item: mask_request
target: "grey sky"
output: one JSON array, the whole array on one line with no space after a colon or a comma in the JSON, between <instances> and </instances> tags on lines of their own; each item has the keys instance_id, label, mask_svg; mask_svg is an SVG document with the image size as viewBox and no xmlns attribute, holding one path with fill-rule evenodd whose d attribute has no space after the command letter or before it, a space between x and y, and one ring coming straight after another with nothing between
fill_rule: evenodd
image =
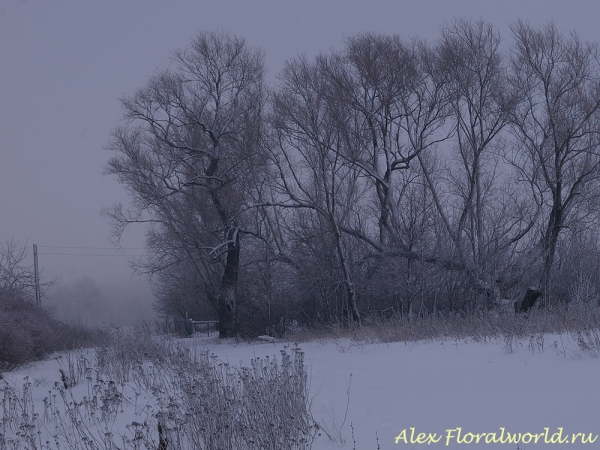
<instances>
[{"instance_id":1,"label":"grey sky","mask_svg":"<svg viewBox=\"0 0 600 450\"><path fill-rule=\"evenodd\" d=\"M487 19L499 27L505 39L509 38L508 25L519 17L536 25L553 19L562 31L576 29L585 40L600 41L600 30L597 25L600 6L596 1L491 0L278 0L261 1L241 0L95 0L0 0L0 242L13 238L23 244L46 246L110 247L108 223L99 216L100 209L126 197L114 179L101 176L102 167L110 155L103 148L121 113L118 99L140 87L156 69L166 67L171 50L185 47L199 29L222 29L245 37L249 43L263 48L266 53L269 80L273 80L285 60L302 52L310 56L342 45L344 37L368 30L433 39L445 20L463 16ZM84 275L105 282L130 277L126 257L58 256L42 254L51 251L63 253L115 253L97 250L40 249L40 262L47 277L62 275L65 283ZM132 229L125 236L123 247L143 247L143 229ZM142 250L131 250L130 254L140 254Z\"/></svg>"}]
</instances>

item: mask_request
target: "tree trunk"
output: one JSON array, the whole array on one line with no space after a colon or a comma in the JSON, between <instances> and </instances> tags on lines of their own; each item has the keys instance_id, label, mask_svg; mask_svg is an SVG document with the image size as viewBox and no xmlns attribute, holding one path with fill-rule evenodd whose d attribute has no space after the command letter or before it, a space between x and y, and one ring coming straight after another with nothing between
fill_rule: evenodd
<instances>
[{"instance_id":1,"label":"tree trunk","mask_svg":"<svg viewBox=\"0 0 600 450\"><path fill-rule=\"evenodd\" d=\"M346 289L345 302L342 309L342 315L347 318L348 323L357 323L361 326L361 321L357 303L357 297L350 268L347 260L341 239L341 234L336 224L332 220L332 225L334 229L334 233L336 241L336 246L340 260L340 264Z\"/></svg>"},{"instance_id":2,"label":"tree trunk","mask_svg":"<svg viewBox=\"0 0 600 450\"><path fill-rule=\"evenodd\" d=\"M546 230L546 234L544 237L543 247L544 251L544 261L541 284L543 295L544 306L548 308L550 301L550 297L551 291L550 287L551 273L554 262L556 251L556 247L563 220L563 212L560 205L561 199L560 183L554 196L555 196L554 203Z\"/></svg>"},{"instance_id":3,"label":"tree trunk","mask_svg":"<svg viewBox=\"0 0 600 450\"><path fill-rule=\"evenodd\" d=\"M227 241L228 239L226 262L222 278L218 302L219 330L219 337L221 339L235 336L237 332L236 295L239 271L239 265L240 249L238 228L231 227L227 231Z\"/></svg>"}]
</instances>

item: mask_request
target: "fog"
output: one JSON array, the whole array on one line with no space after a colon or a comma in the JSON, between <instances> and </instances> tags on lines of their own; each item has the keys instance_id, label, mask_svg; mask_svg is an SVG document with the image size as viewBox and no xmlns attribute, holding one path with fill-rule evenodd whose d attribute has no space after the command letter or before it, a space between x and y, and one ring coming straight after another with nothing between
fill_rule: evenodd
<instances>
[{"instance_id":1,"label":"fog","mask_svg":"<svg viewBox=\"0 0 600 450\"><path fill-rule=\"evenodd\" d=\"M152 297L148 282L133 275L128 262L143 255L144 227L128 229L120 244L124 251L110 244L111 229L99 211L117 201L127 201L126 193L113 178L102 176L102 168L111 155L103 149L122 114L118 98L133 93L158 69L167 66L171 50L185 47L198 30L222 29L245 37L249 43L263 48L266 52L269 83L274 81L285 60L302 52L310 57L332 48L340 48L345 36L367 31L394 33L407 37L435 38L443 21L462 16L487 19L495 24L507 38L510 23L519 18L537 25L553 19L562 31L576 29L582 38L600 42L597 18L599 7L594 2L465 0L426 0L410 2L400 0L266 1L246 2L230 0L216 2L140 0L83 2L79 0L0 0L0 185L0 241L14 240L30 248L34 243L39 245L39 261L45 280L60 278L45 300L61 317L95 324L110 322L125 325L152 318Z\"/></svg>"},{"instance_id":2,"label":"fog","mask_svg":"<svg viewBox=\"0 0 600 450\"><path fill-rule=\"evenodd\" d=\"M134 283L130 278L112 279L104 281L98 281L92 278L84 276L69 283L61 283L49 291L45 301L48 307L55 311L58 318L64 321L82 323L91 327L110 325L119 326L125 326L139 323L143 321L152 323L155 319L153 310L151 306L152 295L146 283Z\"/></svg>"}]
</instances>

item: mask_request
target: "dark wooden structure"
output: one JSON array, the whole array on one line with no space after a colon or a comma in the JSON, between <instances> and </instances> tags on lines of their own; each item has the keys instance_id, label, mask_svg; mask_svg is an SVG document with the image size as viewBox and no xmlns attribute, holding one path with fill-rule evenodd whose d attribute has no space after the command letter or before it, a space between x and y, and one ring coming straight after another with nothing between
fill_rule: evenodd
<instances>
[{"instance_id":1,"label":"dark wooden structure","mask_svg":"<svg viewBox=\"0 0 600 450\"><path fill-rule=\"evenodd\" d=\"M536 301L542 294L542 292L536 289L528 288L526 292L523 300L520 306L516 312L525 313L529 312L534 305ZM515 305L516 306L519 304Z\"/></svg>"}]
</instances>

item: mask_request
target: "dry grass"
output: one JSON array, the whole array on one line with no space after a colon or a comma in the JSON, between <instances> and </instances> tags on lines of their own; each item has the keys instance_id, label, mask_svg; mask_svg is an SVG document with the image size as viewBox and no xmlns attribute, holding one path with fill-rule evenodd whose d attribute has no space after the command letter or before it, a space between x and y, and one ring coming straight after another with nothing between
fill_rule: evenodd
<instances>
[{"instance_id":1,"label":"dry grass","mask_svg":"<svg viewBox=\"0 0 600 450\"><path fill-rule=\"evenodd\" d=\"M480 342L485 342L492 339L505 338L525 339L535 335L573 333L585 330L596 329L600 326L600 310L594 302L574 302L568 305L561 305L548 309L534 309L528 314L516 314L491 310L457 314L443 314L418 317L397 316L386 320L365 319L362 326L345 326L336 324L332 325L308 327L290 337L290 340L301 342L320 339L324 340L345 338L361 343L381 343L441 340L470 339Z\"/></svg>"},{"instance_id":2,"label":"dry grass","mask_svg":"<svg viewBox=\"0 0 600 450\"><path fill-rule=\"evenodd\" d=\"M249 367L228 365L206 351L182 345L176 341L142 332L112 329L106 331L105 340L96 351L71 352L59 360L60 380L44 401L43 410L32 399L32 382L27 379L20 388L6 380L0 380L0 449L77 450L154 449L237 450L309 450L319 429L312 417L303 352L297 346L284 348L278 358L254 358Z\"/></svg>"}]
</instances>

